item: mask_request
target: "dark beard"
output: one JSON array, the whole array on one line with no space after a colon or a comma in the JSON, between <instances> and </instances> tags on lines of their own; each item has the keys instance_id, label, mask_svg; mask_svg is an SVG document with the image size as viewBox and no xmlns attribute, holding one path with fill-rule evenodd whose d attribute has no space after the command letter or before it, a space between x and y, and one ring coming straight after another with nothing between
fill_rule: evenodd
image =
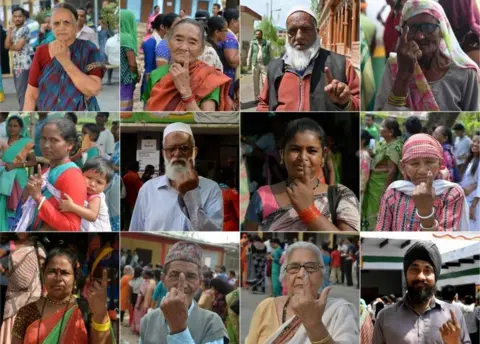
<instances>
[{"instance_id":1,"label":"dark beard","mask_svg":"<svg viewBox=\"0 0 480 344\"><path fill-rule=\"evenodd\" d=\"M427 286L429 285L424 284L424 288L423 288L419 290L414 287L420 283L417 283L412 286L408 286L407 290L408 294L407 293L408 298L412 304L421 304L426 302L430 300L435 293L436 289L436 285L432 286Z\"/></svg>"}]
</instances>

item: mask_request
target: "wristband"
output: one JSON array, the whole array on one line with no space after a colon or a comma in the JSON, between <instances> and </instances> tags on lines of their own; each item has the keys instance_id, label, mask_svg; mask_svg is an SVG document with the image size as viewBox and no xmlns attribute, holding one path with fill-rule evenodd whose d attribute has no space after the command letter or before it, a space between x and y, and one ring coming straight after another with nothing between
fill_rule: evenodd
<instances>
[{"instance_id":1,"label":"wristband","mask_svg":"<svg viewBox=\"0 0 480 344\"><path fill-rule=\"evenodd\" d=\"M332 338L330 334L328 336L323 339L319 341L314 341L310 343L312 344L325 344L329 342Z\"/></svg>"},{"instance_id":2,"label":"wristband","mask_svg":"<svg viewBox=\"0 0 480 344\"><path fill-rule=\"evenodd\" d=\"M431 227L425 228L427 227L423 227L423 226L420 222L420 229L423 230L433 230L437 229L437 228L439 224L439 223L435 218L435 222L433 226Z\"/></svg>"},{"instance_id":3,"label":"wristband","mask_svg":"<svg viewBox=\"0 0 480 344\"><path fill-rule=\"evenodd\" d=\"M187 104L191 103L195 101L195 97L192 93L191 95L186 97L182 97L182 99L183 103Z\"/></svg>"},{"instance_id":4,"label":"wristband","mask_svg":"<svg viewBox=\"0 0 480 344\"><path fill-rule=\"evenodd\" d=\"M424 220L430 219L430 218L434 216L435 211L434 207L432 207L432 211L431 214L425 217L420 215L418 212L418 209L416 209L416 214L419 219Z\"/></svg>"},{"instance_id":5,"label":"wristband","mask_svg":"<svg viewBox=\"0 0 480 344\"><path fill-rule=\"evenodd\" d=\"M99 324L92 320L91 319L91 324L93 329L98 332L106 332L110 330L111 324L110 320L109 318L107 322L103 324Z\"/></svg>"},{"instance_id":6,"label":"wristband","mask_svg":"<svg viewBox=\"0 0 480 344\"><path fill-rule=\"evenodd\" d=\"M319 217L323 214L318 210L314 204L313 204L308 208L303 210L298 213L300 219L303 223L307 225L313 222Z\"/></svg>"}]
</instances>

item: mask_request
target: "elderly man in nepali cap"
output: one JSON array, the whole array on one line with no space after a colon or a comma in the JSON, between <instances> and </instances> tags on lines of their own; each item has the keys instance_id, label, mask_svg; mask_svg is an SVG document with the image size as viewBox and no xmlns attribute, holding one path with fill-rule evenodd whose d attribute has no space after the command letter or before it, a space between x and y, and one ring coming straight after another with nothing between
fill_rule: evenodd
<instances>
[{"instance_id":1,"label":"elderly man in nepali cap","mask_svg":"<svg viewBox=\"0 0 480 344\"><path fill-rule=\"evenodd\" d=\"M432 242L415 242L407 251L404 257L404 272L407 285L407 292L401 301L383 309L378 315L375 324L373 344L409 344L432 343L455 344L472 344L466 327L466 323L460 308L435 298L436 282L440 277L442 262L441 256L437 246Z\"/></svg>"},{"instance_id":2,"label":"elderly man in nepali cap","mask_svg":"<svg viewBox=\"0 0 480 344\"><path fill-rule=\"evenodd\" d=\"M320 38L317 31L318 23L312 11L302 7L296 7L289 12L286 19L287 33L285 45L285 54L281 58L271 61L268 66L266 82L260 96L257 111L359 111L360 80L351 63L343 56L321 48Z\"/></svg>"},{"instance_id":3,"label":"elderly man in nepali cap","mask_svg":"<svg viewBox=\"0 0 480 344\"><path fill-rule=\"evenodd\" d=\"M200 308L193 299L194 295L200 286L201 249L197 244L181 241L173 245L169 251L165 260L164 267L165 278L164 283L168 291L167 295L162 301L159 309L150 312L141 321L140 335L142 344L219 344L228 343L228 335L222 320L216 313Z\"/></svg>"},{"instance_id":4,"label":"elderly man in nepali cap","mask_svg":"<svg viewBox=\"0 0 480 344\"><path fill-rule=\"evenodd\" d=\"M135 205L130 226L130 231L220 231L223 227L223 203L222 192L219 185L215 181L199 176L195 169L195 162L198 152L191 128L186 123L172 123L167 126L163 133L163 153L165 168L165 175L150 180L141 187Z\"/></svg>"}]
</instances>

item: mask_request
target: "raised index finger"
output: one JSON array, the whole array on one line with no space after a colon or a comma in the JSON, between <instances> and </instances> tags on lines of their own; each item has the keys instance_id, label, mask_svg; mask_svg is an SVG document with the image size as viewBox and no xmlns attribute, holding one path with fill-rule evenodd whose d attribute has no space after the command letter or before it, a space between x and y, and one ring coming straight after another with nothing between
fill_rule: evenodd
<instances>
[{"instance_id":1,"label":"raised index finger","mask_svg":"<svg viewBox=\"0 0 480 344\"><path fill-rule=\"evenodd\" d=\"M185 276L183 272L181 273L180 273L178 286L177 289L179 294L184 294L185 286Z\"/></svg>"},{"instance_id":2,"label":"raised index finger","mask_svg":"<svg viewBox=\"0 0 480 344\"><path fill-rule=\"evenodd\" d=\"M433 181L433 174L430 170L427 175L427 189L430 190L432 189Z\"/></svg>"},{"instance_id":3,"label":"raised index finger","mask_svg":"<svg viewBox=\"0 0 480 344\"><path fill-rule=\"evenodd\" d=\"M409 42L408 41L409 26L408 28L408 26L404 26L406 27L402 28L402 38L405 43Z\"/></svg>"},{"instance_id":4,"label":"raised index finger","mask_svg":"<svg viewBox=\"0 0 480 344\"><path fill-rule=\"evenodd\" d=\"M190 49L187 49L186 56L186 60L184 64L184 67L188 72L189 68L190 52Z\"/></svg>"},{"instance_id":5,"label":"raised index finger","mask_svg":"<svg viewBox=\"0 0 480 344\"><path fill-rule=\"evenodd\" d=\"M40 178L42 178L41 165L42 164L38 164L37 167L37 176Z\"/></svg>"},{"instance_id":6,"label":"raised index finger","mask_svg":"<svg viewBox=\"0 0 480 344\"><path fill-rule=\"evenodd\" d=\"M309 173L308 167L306 161L304 160L302 165L303 169L303 174L302 181L306 184L308 183Z\"/></svg>"},{"instance_id":7,"label":"raised index finger","mask_svg":"<svg viewBox=\"0 0 480 344\"><path fill-rule=\"evenodd\" d=\"M326 75L327 83L328 84L332 83L332 82L334 79L332 74L328 67L325 67L324 71Z\"/></svg>"},{"instance_id":8,"label":"raised index finger","mask_svg":"<svg viewBox=\"0 0 480 344\"><path fill-rule=\"evenodd\" d=\"M312 290L311 292L312 287L309 279L308 274L306 270L304 270L303 283L303 287L304 295L308 297L311 297L312 295Z\"/></svg>"},{"instance_id":9,"label":"raised index finger","mask_svg":"<svg viewBox=\"0 0 480 344\"><path fill-rule=\"evenodd\" d=\"M459 324L456 318L455 313L452 309L451 311L450 309L451 319L454 323L454 325L458 328L459 328Z\"/></svg>"}]
</instances>

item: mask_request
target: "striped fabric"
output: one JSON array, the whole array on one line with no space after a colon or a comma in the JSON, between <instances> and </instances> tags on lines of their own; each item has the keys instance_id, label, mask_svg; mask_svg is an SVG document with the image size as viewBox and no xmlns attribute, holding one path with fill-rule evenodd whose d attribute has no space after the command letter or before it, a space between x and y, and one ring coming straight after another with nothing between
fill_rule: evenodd
<instances>
[{"instance_id":1,"label":"striped fabric","mask_svg":"<svg viewBox=\"0 0 480 344\"><path fill-rule=\"evenodd\" d=\"M440 160L440 165L443 165L444 161L443 154L443 149L440 143L435 139L431 136L427 134L415 134L408 139L403 146L402 157L402 163L406 163L414 159L419 158L436 158Z\"/></svg>"}]
</instances>

